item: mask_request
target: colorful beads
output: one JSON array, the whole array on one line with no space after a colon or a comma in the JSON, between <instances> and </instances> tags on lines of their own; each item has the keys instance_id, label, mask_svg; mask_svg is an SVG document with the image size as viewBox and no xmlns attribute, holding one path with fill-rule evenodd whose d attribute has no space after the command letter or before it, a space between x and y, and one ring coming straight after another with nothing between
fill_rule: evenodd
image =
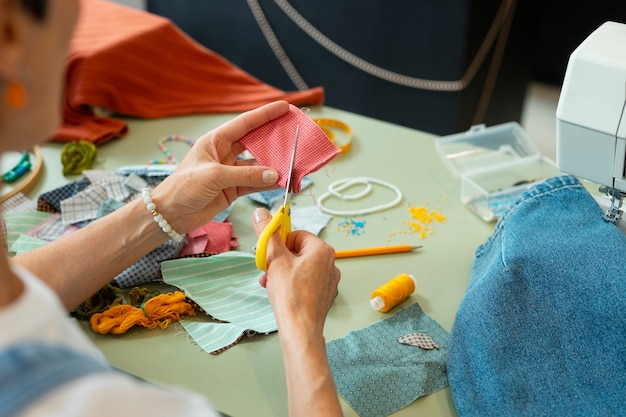
<instances>
[{"instance_id":1,"label":"colorful beads","mask_svg":"<svg viewBox=\"0 0 626 417\"><path fill-rule=\"evenodd\" d=\"M166 142L184 142L190 147L194 146L195 141L189 139L183 136L174 135L170 135L162 138L156 143L159 149L165 155L165 159L156 159L148 161L144 164L153 165L162 164L177 164L178 162L176 158L170 151L166 146Z\"/></svg>"}]
</instances>

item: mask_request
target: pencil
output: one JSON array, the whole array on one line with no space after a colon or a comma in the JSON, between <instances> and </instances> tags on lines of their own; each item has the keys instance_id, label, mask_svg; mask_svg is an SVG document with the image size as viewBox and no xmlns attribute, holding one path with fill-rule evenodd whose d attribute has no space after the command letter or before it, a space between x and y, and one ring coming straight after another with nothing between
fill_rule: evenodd
<instances>
[{"instance_id":1,"label":"pencil","mask_svg":"<svg viewBox=\"0 0 626 417\"><path fill-rule=\"evenodd\" d=\"M351 257L355 257L376 255L396 253L409 252L422 247L405 244L403 245L394 245L381 247L365 248L358 249L340 250L336 251L335 254L336 259L346 258Z\"/></svg>"}]
</instances>

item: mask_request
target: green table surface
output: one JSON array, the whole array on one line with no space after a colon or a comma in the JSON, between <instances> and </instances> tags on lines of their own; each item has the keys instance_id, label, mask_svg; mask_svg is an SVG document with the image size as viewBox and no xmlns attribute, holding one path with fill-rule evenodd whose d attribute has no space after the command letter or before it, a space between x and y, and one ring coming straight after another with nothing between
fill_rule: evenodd
<instances>
[{"instance_id":1,"label":"green table surface","mask_svg":"<svg viewBox=\"0 0 626 417\"><path fill-rule=\"evenodd\" d=\"M379 313L369 306L371 292L397 274L410 273L418 278L417 289L401 306L418 302L424 311L449 331L469 279L474 251L492 232L494 224L485 222L460 203L460 184L443 165L434 148L436 136L328 107L311 108L310 116L333 118L349 124L353 131L353 148L310 177L315 185L292 199L292 205L313 206L316 197L325 192L329 183L347 177L367 176L390 182L403 192L404 202L392 209L354 218L366 223L354 233L340 226L344 216L334 217L320 236L337 249L346 249L406 243L423 246L420 250L408 253L336 260L342 274L338 296L328 316L325 328L327 342L388 317L395 312ZM219 355L209 355L193 344L179 327L174 325L164 331L137 329L120 336L94 334L85 326L85 330L113 365L143 378L168 385L180 386L203 393L220 410L234 417L271 417L287 415L287 399L284 372L277 334L247 338ZM121 166L141 164L148 160L164 158L156 142L165 135L182 135L193 139L233 117L228 115L198 115L152 120L127 119L130 133L124 138L114 140L99 147L95 169L114 170ZM62 143L47 143L42 146L44 169L43 176L28 196L35 198L40 192L59 186L76 177L63 177L60 156ZM449 389L445 389L419 399L392 416L456 416ZM250 219L256 204L245 197L235 204L230 217L240 244L238 250L251 252L255 239ZM431 234L423 238L417 233L408 233L407 221L416 221L410 216L409 206L421 206L438 211L446 216L445 222L431 224ZM350 203L328 201L327 205L342 209L362 208L387 202L394 194L376 186L374 192L362 200ZM180 160L188 148L184 143L170 143L167 148ZM342 399L345 416L357 416L354 410Z\"/></svg>"}]
</instances>

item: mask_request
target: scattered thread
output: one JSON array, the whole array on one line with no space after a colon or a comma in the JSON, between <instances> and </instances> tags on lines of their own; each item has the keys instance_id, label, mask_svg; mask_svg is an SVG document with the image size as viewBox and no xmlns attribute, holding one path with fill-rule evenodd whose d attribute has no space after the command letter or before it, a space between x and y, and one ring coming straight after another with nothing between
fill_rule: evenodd
<instances>
[{"instance_id":1,"label":"scattered thread","mask_svg":"<svg viewBox=\"0 0 626 417\"><path fill-rule=\"evenodd\" d=\"M159 328L166 329L172 321L177 321L186 315L195 315L196 311L193 305L187 301L187 298L182 290L170 293L158 295L149 299L138 308L131 305L121 305L113 306L101 313L92 314L90 321L91 327L94 332L101 334L122 334L135 325L139 325L149 329Z\"/></svg>"},{"instance_id":2,"label":"scattered thread","mask_svg":"<svg viewBox=\"0 0 626 417\"><path fill-rule=\"evenodd\" d=\"M330 178L333 176L336 170L336 165L333 163L328 163L330 164L326 164L323 169L327 177Z\"/></svg>"},{"instance_id":3,"label":"scattered thread","mask_svg":"<svg viewBox=\"0 0 626 417\"><path fill-rule=\"evenodd\" d=\"M72 312L73 316L80 320L89 320L93 314L100 313L108 309L113 306L124 304L128 304L138 307L149 299L160 294L158 290L152 290L146 287L134 287L130 290L117 287L108 283L92 296L86 300Z\"/></svg>"},{"instance_id":4,"label":"scattered thread","mask_svg":"<svg viewBox=\"0 0 626 417\"><path fill-rule=\"evenodd\" d=\"M403 273L393 278L375 290L372 294L370 304L372 308L381 312L386 312L400 303L410 296L415 291L416 279L413 275Z\"/></svg>"}]
</instances>

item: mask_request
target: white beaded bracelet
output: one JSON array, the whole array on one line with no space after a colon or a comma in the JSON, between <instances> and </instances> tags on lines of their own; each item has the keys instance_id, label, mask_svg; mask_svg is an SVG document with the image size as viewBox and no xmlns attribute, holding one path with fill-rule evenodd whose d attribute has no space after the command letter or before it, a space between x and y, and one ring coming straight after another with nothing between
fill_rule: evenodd
<instances>
[{"instance_id":1,"label":"white beaded bracelet","mask_svg":"<svg viewBox=\"0 0 626 417\"><path fill-rule=\"evenodd\" d=\"M166 219L156 210L156 204L152 201L151 192L150 188L147 187L142 189L141 194L142 192L143 200L147 209L153 216L154 221L158 223L161 228L173 241L177 242L181 242L183 239L183 237L173 229Z\"/></svg>"}]
</instances>

